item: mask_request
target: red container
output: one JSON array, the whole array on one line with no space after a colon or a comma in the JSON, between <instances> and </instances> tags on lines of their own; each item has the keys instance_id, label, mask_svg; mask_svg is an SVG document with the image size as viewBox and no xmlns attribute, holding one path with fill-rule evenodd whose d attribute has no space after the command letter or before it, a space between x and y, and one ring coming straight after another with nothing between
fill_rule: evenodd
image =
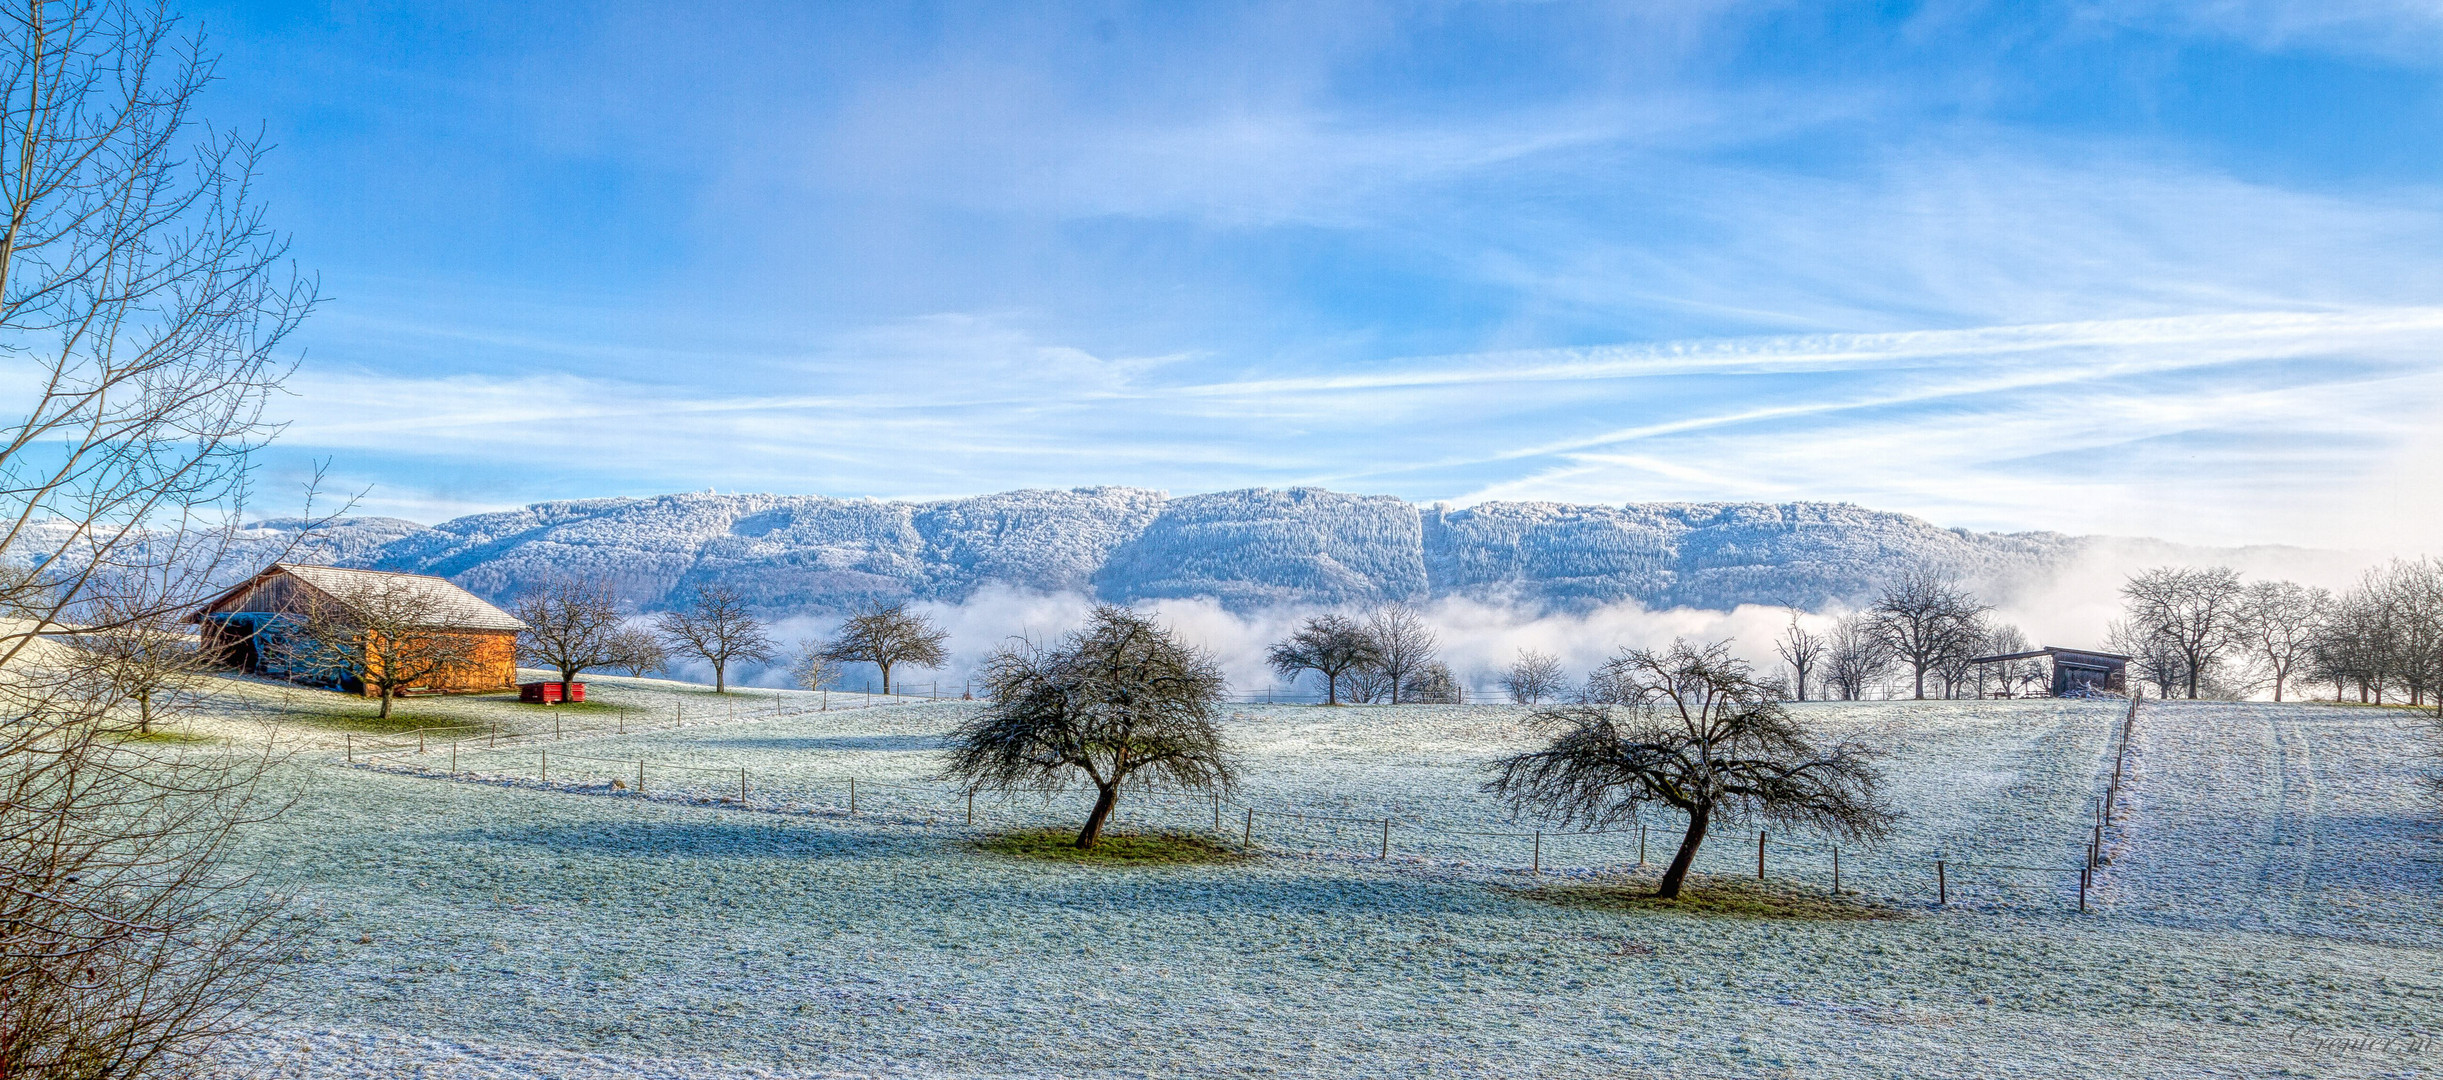
<instances>
[{"instance_id":1,"label":"red container","mask_svg":"<svg viewBox=\"0 0 2443 1080\"><path fill-rule=\"evenodd\" d=\"M585 698L585 684L578 682L569 683L551 682L532 682L520 684L520 701L527 703L554 704L564 702L583 702Z\"/></svg>"}]
</instances>

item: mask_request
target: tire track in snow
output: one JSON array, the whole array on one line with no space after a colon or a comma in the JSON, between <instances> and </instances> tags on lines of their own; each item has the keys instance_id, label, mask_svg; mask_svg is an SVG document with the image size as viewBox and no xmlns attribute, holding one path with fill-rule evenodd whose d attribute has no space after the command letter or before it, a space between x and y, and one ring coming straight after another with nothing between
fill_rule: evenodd
<instances>
[{"instance_id":1,"label":"tire track in snow","mask_svg":"<svg viewBox=\"0 0 2443 1080\"><path fill-rule=\"evenodd\" d=\"M2278 784L2266 830L2267 842L2259 871L2255 926L2267 929L2302 929L2310 920L2318 812L2315 751L2312 730L2295 715L2272 714L2262 717L2273 752L2275 780Z\"/></svg>"},{"instance_id":2,"label":"tire track in snow","mask_svg":"<svg viewBox=\"0 0 2443 1080\"><path fill-rule=\"evenodd\" d=\"M2126 853L2114 860L2116 910L2180 924L2257 928L2279 928L2296 917L2303 871L2293 858L2294 840L2312 829L2311 780L2298 775L2305 763L2304 732L2282 726L2264 710L2247 705L2157 701L2145 708L2136 732L2145 766L2131 778L2134 815Z\"/></svg>"}]
</instances>

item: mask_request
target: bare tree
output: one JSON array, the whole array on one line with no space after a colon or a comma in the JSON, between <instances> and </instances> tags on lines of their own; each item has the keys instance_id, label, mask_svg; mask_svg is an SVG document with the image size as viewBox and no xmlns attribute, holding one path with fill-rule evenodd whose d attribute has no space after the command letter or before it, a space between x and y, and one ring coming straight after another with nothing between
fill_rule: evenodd
<instances>
[{"instance_id":1,"label":"bare tree","mask_svg":"<svg viewBox=\"0 0 2443 1080\"><path fill-rule=\"evenodd\" d=\"M2287 682L2311 661L2315 650L2327 631L2335 603L2330 591L2286 581L2259 581L2246 586L2241 597L2239 626L2247 647L2271 681L2274 702L2282 702Z\"/></svg>"},{"instance_id":2,"label":"bare tree","mask_svg":"<svg viewBox=\"0 0 2443 1080\"><path fill-rule=\"evenodd\" d=\"M1852 701L1861 699L1868 688L1882 679L1890 667L1891 659L1883 640L1874 630L1868 617L1861 614L1852 614L1839 619L1830 635L1824 660L1826 685L1843 700Z\"/></svg>"},{"instance_id":3,"label":"bare tree","mask_svg":"<svg viewBox=\"0 0 2443 1080\"><path fill-rule=\"evenodd\" d=\"M1464 691L1454 672L1446 663L1434 659L1412 676L1399 690L1395 703L1410 704L1462 704Z\"/></svg>"},{"instance_id":4,"label":"bare tree","mask_svg":"<svg viewBox=\"0 0 2443 1080\"><path fill-rule=\"evenodd\" d=\"M1502 683L1514 703L1539 704L1542 698L1559 694L1567 682L1558 657L1532 649L1522 649L1503 675Z\"/></svg>"},{"instance_id":5,"label":"bare tree","mask_svg":"<svg viewBox=\"0 0 2443 1080\"><path fill-rule=\"evenodd\" d=\"M620 659L621 633L627 630L610 583L603 579L557 578L531 589L511 613L527 626L518 639L520 659L558 671L562 683L574 683L586 668L613 665Z\"/></svg>"},{"instance_id":6,"label":"bare tree","mask_svg":"<svg viewBox=\"0 0 2443 1080\"><path fill-rule=\"evenodd\" d=\"M286 654L279 658L290 670L320 673L320 681L336 683L353 677L380 699L379 717L390 718L395 699L408 690L444 684L479 661L480 640L452 625L457 608L446 593L411 575L359 575L331 585L330 593L302 592L300 632L276 647Z\"/></svg>"},{"instance_id":7,"label":"bare tree","mask_svg":"<svg viewBox=\"0 0 2443 1080\"><path fill-rule=\"evenodd\" d=\"M1758 821L1819 830L1842 839L1880 839L1898 817L1878 796L1879 775L1866 748L1852 743L1819 746L1722 643L1697 648L1680 641L1666 652L1626 651L1605 665L1606 699L1538 712L1533 723L1550 737L1545 747L1497 761L1484 790L1509 800L1513 807L1588 829L1634 820L1641 805L1659 803L1688 815L1683 841L1659 883L1657 897L1676 898L1710 826Z\"/></svg>"},{"instance_id":8,"label":"bare tree","mask_svg":"<svg viewBox=\"0 0 2443 1080\"><path fill-rule=\"evenodd\" d=\"M2237 573L2229 568L2187 568L2161 567L2129 578L2122 590L2131 623L2178 654L2184 670L2184 688L2189 699L2198 698L2200 682L2239 641L2242 609L2241 589Z\"/></svg>"},{"instance_id":9,"label":"bare tree","mask_svg":"<svg viewBox=\"0 0 2443 1080\"><path fill-rule=\"evenodd\" d=\"M984 681L993 705L952 733L946 776L963 781L971 792L990 790L1058 791L1073 774L1083 774L1096 790L1095 803L1075 843L1080 850L1095 847L1124 790L1131 785L1228 793L1235 788L1238 767L1215 722L1226 686L1218 665L1199 651L1179 643L1146 616L1108 604L1096 609L1088 626L1049 650L1022 641L995 653L985 664Z\"/></svg>"},{"instance_id":10,"label":"bare tree","mask_svg":"<svg viewBox=\"0 0 2443 1080\"><path fill-rule=\"evenodd\" d=\"M1926 571L1909 575L1886 590L1870 609L1871 626L1890 657L1912 668L1915 698L1924 699L1928 671L1940 674L1944 663L1972 651L1983 635L1982 616L1987 608L1943 577Z\"/></svg>"},{"instance_id":11,"label":"bare tree","mask_svg":"<svg viewBox=\"0 0 2443 1080\"><path fill-rule=\"evenodd\" d=\"M2382 609L2384 665L2415 708L2433 701L2443 716L2443 560L2395 560L2367 575L2367 586Z\"/></svg>"},{"instance_id":12,"label":"bare tree","mask_svg":"<svg viewBox=\"0 0 2443 1080\"><path fill-rule=\"evenodd\" d=\"M734 591L720 585L701 585L687 607L659 614L654 625L670 651L702 659L714 669L717 693L726 692L726 667L737 661L770 662L776 655L777 643L771 639L763 624L751 615L742 599Z\"/></svg>"},{"instance_id":13,"label":"bare tree","mask_svg":"<svg viewBox=\"0 0 2443 1080\"><path fill-rule=\"evenodd\" d=\"M609 658L603 662L624 671L634 677L642 677L665 668L669 662L669 654L657 635L641 627L624 624L609 635Z\"/></svg>"},{"instance_id":14,"label":"bare tree","mask_svg":"<svg viewBox=\"0 0 2443 1080\"><path fill-rule=\"evenodd\" d=\"M1341 704L1340 686L1344 677L1379 665L1379 649L1364 627L1341 615L1323 615L1310 618L1289 639L1270 646L1266 658L1277 674L1294 681L1300 674L1312 670L1326 680L1327 705Z\"/></svg>"},{"instance_id":15,"label":"bare tree","mask_svg":"<svg viewBox=\"0 0 2443 1080\"><path fill-rule=\"evenodd\" d=\"M1376 658L1370 667L1387 681L1387 701L1397 703L1408 700L1403 688L1436 661L1438 639L1419 614L1405 604L1393 604L1377 609L1368 616L1365 631L1374 648Z\"/></svg>"},{"instance_id":16,"label":"bare tree","mask_svg":"<svg viewBox=\"0 0 2443 1080\"><path fill-rule=\"evenodd\" d=\"M151 734L158 709L171 695L192 689L209 663L195 632L184 626L175 613L161 610L125 611L128 599L114 596L95 605L99 630L66 638L74 647L68 665L77 675L136 707L136 733Z\"/></svg>"},{"instance_id":17,"label":"bare tree","mask_svg":"<svg viewBox=\"0 0 2443 1080\"><path fill-rule=\"evenodd\" d=\"M1977 665L1981 669L1976 675L1978 691L1982 693L1986 667L1991 667L2002 694L2012 697L2024 693L2029 686L2043 681L2045 674L2042 662L2028 658L2014 661L1998 661L1991 665ZM1985 656L2012 655L2031 651L2029 642L2024 633L2015 625L2003 624L1990 628L1976 651Z\"/></svg>"},{"instance_id":18,"label":"bare tree","mask_svg":"<svg viewBox=\"0 0 2443 1080\"><path fill-rule=\"evenodd\" d=\"M809 690L817 690L828 686L839 673L837 665L829 656L830 642L810 639L801 641L790 665L791 678L799 687Z\"/></svg>"},{"instance_id":19,"label":"bare tree","mask_svg":"<svg viewBox=\"0 0 2443 1080\"><path fill-rule=\"evenodd\" d=\"M948 660L943 645L949 635L924 616L909 610L904 604L875 604L862 608L845 621L825 653L827 659L845 663L861 662L874 664L880 670L883 693L890 694L893 668L899 666L937 668Z\"/></svg>"},{"instance_id":20,"label":"bare tree","mask_svg":"<svg viewBox=\"0 0 2443 1080\"><path fill-rule=\"evenodd\" d=\"M1391 692L1391 681L1379 668L1367 666L1354 669L1342 677L1339 695L1343 702L1350 704L1392 703Z\"/></svg>"},{"instance_id":21,"label":"bare tree","mask_svg":"<svg viewBox=\"0 0 2443 1080\"><path fill-rule=\"evenodd\" d=\"M268 919L277 907L230 866L239 833L280 808L259 786L267 758L124 740L121 719L136 685L78 669L87 657L56 643L151 634L206 593L226 562L250 492L251 453L275 433L262 411L290 370L280 344L313 305L312 284L281 277L285 243L266 228L249 184L262 144L200 128L191 110L213 75L211 58L156 6L20 3L0 25L0 324L17 412L0 435L0 552L37 572L0 575L0 814L0 1077L142 1078L196 1073L209 1066L217 1039L255 1024L249 1003L286 949Z\"/></svg>"},{"instance_id":22,"label":"bare tree","mask_svg":"<svg viewBox=\"0 0 2443 1080\"><path fill-rule=\"evenodd\" d=\"M1793 608L1788 611L1789 623L1775 645L1777 654L1793 671L1792 687L1796 700L1806 702L1809 673L1819 666L1831 643L1824 637L1809 631L1800 623L1800 612Z\"/></svg>"},{"instance_id":23,"label":"bare tree","mask_svg":"<svg viewBox=\"0 0 2443 1080\"><path fill-rule=\"evenodd\" d=\"M2116 620L2108 626L2105 642L2108 649L2131 657L2130 669L2142 683L2152 685L2159 699L2177 698L2189 680L2189 668L2181 652L2170 638L2156 629L2128 620Z\"/></svg>"}]
</instances>

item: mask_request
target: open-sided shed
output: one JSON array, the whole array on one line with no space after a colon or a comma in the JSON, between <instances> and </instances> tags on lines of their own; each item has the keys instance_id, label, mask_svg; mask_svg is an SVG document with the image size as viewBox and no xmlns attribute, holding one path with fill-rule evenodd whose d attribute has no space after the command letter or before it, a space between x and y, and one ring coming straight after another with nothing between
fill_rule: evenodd
<instances>
[{"instance_id":1,"label":"open-sided shed","mask_svg":"<svg viewBox=\"0 0 2443 1080\"><path fill-rule=\"evenodd\" d=\"M2125 655L2048 646L2040 649L2014 653L1972 658L1971 662L1979 665L2002 664L2034 659L2044 659L2050 668L2049 693L2055 697L2074 696L2093 693L2127 693L2126 668L2131 658Z\"/></svg>"}]
</instances>

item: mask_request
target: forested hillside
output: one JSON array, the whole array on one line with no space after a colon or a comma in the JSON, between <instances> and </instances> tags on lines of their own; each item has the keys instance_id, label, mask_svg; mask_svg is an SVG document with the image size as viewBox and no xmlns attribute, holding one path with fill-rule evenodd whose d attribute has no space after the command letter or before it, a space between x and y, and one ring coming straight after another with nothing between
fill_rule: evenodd
<instances>
[{"instance_id":1,"label":"forested hillside","mask_svg":"<svg viewBox=\"0 0 2443 1080\"><path fill-rule=\"evenodd\" d=\"M1942 529L1912 517L1837 504L1650 503L1609 506L1511 502L1455 510L1314 489L1252 489L1171 498L1147 489L1027 490L929 502L703 493L546 503L425 526L390 518L348 518L309 541L314 561L441 574L498 600L554 575L603 575L639 608L653 609L700 582L732 585L768 613L824 612L872 599L961 600L990 584L1048 592L1081 592L1116 601L1207 596L1240 610L1279 604L1326 605L1463 597L1565 611L1632 599L1649 607L1730 608L1745 602L1815 608L1858 596L1902 569L1928 565L1998 586L2050 570L2087 542L2052 533L1997 534ZM254 534L266 553L293 539L297 521L270 521Z\"/></svg>"}]
</instances>

